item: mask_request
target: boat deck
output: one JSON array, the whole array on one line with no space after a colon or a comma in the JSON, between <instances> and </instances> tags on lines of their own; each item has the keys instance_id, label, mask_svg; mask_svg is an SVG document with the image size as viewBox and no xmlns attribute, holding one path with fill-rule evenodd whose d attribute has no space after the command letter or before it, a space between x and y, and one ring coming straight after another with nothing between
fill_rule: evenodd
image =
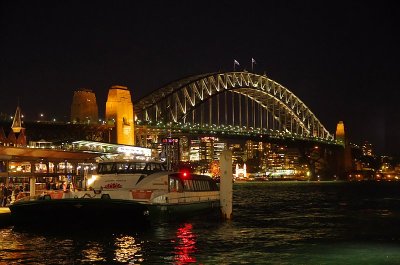
<instances>
[{"instance_id":1,"label":"boat deck","mask_svg":"<svg viewBox=\"0 0 400 265\"><path fill-rule=\"evenodd\" d=\"M2 227L7 226L11 224L11 213L9 208L7 207L0 207L0 227Z\"/></svg>"},{"instance_id":2,"label":"boat deck","mask_svg":"<svg viewBox=\"0 0 400 265\"><path fill-rule=\"evenodd\" d=\"M5 214L10 213L10 209L7 207L0 207L0 214Z\"/></svg>"}]
</instances>

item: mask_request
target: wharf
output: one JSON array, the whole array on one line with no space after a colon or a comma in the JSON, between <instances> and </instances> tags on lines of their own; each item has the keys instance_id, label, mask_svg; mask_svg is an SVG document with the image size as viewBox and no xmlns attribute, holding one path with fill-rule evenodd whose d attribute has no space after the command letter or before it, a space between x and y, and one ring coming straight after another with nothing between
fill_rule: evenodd
<instances>
[{"instance_id":1,"label":"wharf","mask_svg":"<svg viewBox=\"0 0 400 265\"><path fill-rule=\"evenodd\" d=\"M11 225L11 213L8 207L0 207L0 228L6 226Z\"/></svg>"}]
</instances>

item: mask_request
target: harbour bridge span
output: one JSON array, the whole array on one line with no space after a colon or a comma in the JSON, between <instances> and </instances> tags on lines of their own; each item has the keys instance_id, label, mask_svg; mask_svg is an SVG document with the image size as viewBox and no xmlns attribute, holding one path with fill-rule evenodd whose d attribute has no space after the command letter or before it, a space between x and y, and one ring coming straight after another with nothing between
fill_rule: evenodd
<instances>
[{"instance_id":1,"label":"harbour bridge span","mask_svg":"<svg viewBox=\"0 0 400 265\"><path fill-rule=\"evenodd\" d=\"M211 73L192 76L175 81L153 92L134 103L134 110L137 118L136 125L139 129L143 127L157 129L175 130L195 133L204 132L232 135L265 135L269 137L274 137L304 139L334 143L334 137L323 125L312 111L294 94L287 88L263 75L246 72L237 72Z\"/></svg>"}]
</instances>

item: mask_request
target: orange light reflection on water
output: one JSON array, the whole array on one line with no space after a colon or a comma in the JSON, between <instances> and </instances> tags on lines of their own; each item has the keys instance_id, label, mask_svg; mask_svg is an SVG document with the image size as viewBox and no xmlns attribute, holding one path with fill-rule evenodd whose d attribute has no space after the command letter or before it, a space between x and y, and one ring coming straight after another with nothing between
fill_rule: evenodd
<instances>
[{"instance_id":1,"label":"orange light reflection on water","mask_svg":"<svg viewBox=\"0 0 400 265\"><path fill-rule=\"evenodd\" d=\"M116 248L115 251L115 256L114 260L120 262L126 263L127 262L131 262L128 264L138 264L135 262L142 262L143 260L142 256L138 253L141 251L141 247L140 242L136 242L135 238L131 236L118 236L114 244Z\"/></svg>"}]
</instances>

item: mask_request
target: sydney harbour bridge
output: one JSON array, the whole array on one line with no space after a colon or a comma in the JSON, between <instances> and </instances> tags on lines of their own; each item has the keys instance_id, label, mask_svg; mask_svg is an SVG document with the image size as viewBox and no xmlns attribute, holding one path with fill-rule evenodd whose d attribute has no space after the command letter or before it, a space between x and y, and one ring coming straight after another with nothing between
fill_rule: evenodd
<instances>
[{"instance_id":1,"label":"sydney harbour bridge","mask_svg":"<svg viewBox=\"0 0 400 265\"><path fill-rule=\"evenodd\" d=\"M343 146L335 140L333 135L327 130L312 111L295 95L288 89L265 76L247 72L227 72L225 73L212 73L192 76L175 81L153 92L134 103L134 108L136 119L135 126L136 144L142 146L148 146L148 140L154 142L156 137L205 136L216 136L227 139L238 138L260 142L277 143L289 146L296 147L310 169L311 175L315 175L317 164L332 176L342 176L344 170L342 162L343 154Z\"/></svg>"},{"instance_id":2,"label":"sydney harbour bridge","mask_svg":"<svg viewBox=\"0 0 400 265\"><path fill-rule=\"evenodd\" d=\"M137 118L136 123L137 140L139 145L144 143L140 137L144 130L177 132L195 134L214 134L228 136L241 136L249 139L263 137L271 139L280 139L303 140L335 144L334 137L323 125L312 111L295 95L285 87L263 75L246 72L228 72L224 73L212 73L192 76L171 83L155 91L134 103L135 114Z\"/></svg>"}]
</instances>

